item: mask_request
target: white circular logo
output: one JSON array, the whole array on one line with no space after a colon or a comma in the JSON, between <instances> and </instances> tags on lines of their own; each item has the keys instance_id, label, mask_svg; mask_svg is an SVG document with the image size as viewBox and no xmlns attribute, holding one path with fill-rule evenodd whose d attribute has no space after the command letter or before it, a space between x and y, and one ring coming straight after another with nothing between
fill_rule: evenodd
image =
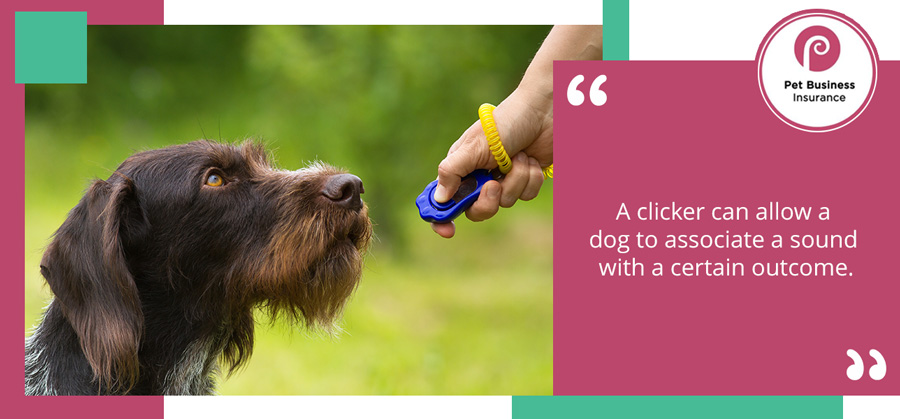
<instances>
[{"instance_id":1,"label":"white circular logo","mask_svg":"<svg viewBox=\"0 0 900 419\"><path fill-rule=\"evenodd\" d=\"M857 23L842 14L826 10L806 10L786 17L771 29L761 44L757 55L758 79L762 95L767 105L778 118L797 129L810 132L826 132L840 128L850 123L862 113L872 98L877 80L877 53L871 39Z\"/></svg>"}]
</instances>

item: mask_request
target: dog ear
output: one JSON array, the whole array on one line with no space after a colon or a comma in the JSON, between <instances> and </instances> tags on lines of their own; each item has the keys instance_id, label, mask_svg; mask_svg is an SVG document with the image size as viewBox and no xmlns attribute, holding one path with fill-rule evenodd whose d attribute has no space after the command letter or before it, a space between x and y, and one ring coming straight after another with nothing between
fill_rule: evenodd
<instances>
[{"instance_id":1,"label":"dog ear","mask_svg":"<svg viewBox=\"0 0 900 419\"><path fill-rule=\"evenodd\" d=\"M121 236L133 219L143 218L137 203L134 186L131 180L124 177L111 182L96 180L56 233L53 240L45 252L41 264L41 273L49 284L67 319L79 337L80 345L100 385L112 390L128 391L135 385L139 371L138 351L143 329L143 316L137 287L126 263Z\"/></svg>"}]
</instances>

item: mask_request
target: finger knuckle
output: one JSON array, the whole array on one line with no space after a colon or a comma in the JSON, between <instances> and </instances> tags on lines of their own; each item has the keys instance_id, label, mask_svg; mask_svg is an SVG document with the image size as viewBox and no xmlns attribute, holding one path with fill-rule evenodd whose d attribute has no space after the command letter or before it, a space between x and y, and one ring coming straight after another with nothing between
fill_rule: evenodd
<instances>
[{"instance_id":1,"label":"finger knuckle","mask_svg":"<svg viewBox=\"0 0 900 419\"><path fill-rule=\"evenodd\" d=\"M439 163L438 168L438 175L443 178L448 177L452 177L453 175L452 167L452 163L445 159Z\"/></svg>"}]
</instances>

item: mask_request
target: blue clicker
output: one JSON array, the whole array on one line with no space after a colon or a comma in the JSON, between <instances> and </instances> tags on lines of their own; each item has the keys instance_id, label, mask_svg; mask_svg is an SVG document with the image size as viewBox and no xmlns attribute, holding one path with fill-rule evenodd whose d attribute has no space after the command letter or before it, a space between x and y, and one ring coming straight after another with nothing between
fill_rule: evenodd
<instances>
[{"instance_id":1,"label":"blue clicker","mask_svg":"<svg viewBox=\"0 0 900 419\"><path fill-rule=\"evenodd\" d=\"M460 215L476 201L484 184L494 179L488 170L479 169L462 178L460 186L455 195L448 201L444 203L439 203L434 200L434 191L439 181L436 180L428 184L416 200L416 204L419 210L420 217L427 222L440 223L449 223Z\"/></svg>"}]
</instances>

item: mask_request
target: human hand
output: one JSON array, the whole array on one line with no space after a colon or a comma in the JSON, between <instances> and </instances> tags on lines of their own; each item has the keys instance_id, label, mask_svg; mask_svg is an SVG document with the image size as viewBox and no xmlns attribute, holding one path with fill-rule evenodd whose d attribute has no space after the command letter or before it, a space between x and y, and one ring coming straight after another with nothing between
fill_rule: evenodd
<instances>
[{"instance_id":1,"label":"human hand","mask_svg":"<svg viewBox=\"0 0 900 419\"><path fill-rule=\"evenodd\" d=\"M490 181L484 185L477 200L466 212L466 217L473 221L483 221L495 215L501 207L507 208L513 206L517 200L531 200L537 196L543 181L542 168L552 164L553 155L552 146L553 135L552 104L551 97L520 88L515 91L494 110L493 115L503 146L513 158L512 169L499 181ZM435 191L435 201L447 202L456 191L462 178L478 168L491 169L498 166L490 150L479 120L475 121L451 147L447 156L438 166L438 185ZM432 223L432 227L436 233L447 238L455 235L455 225L451 223Z\"/></svg>"}]
</instances>

